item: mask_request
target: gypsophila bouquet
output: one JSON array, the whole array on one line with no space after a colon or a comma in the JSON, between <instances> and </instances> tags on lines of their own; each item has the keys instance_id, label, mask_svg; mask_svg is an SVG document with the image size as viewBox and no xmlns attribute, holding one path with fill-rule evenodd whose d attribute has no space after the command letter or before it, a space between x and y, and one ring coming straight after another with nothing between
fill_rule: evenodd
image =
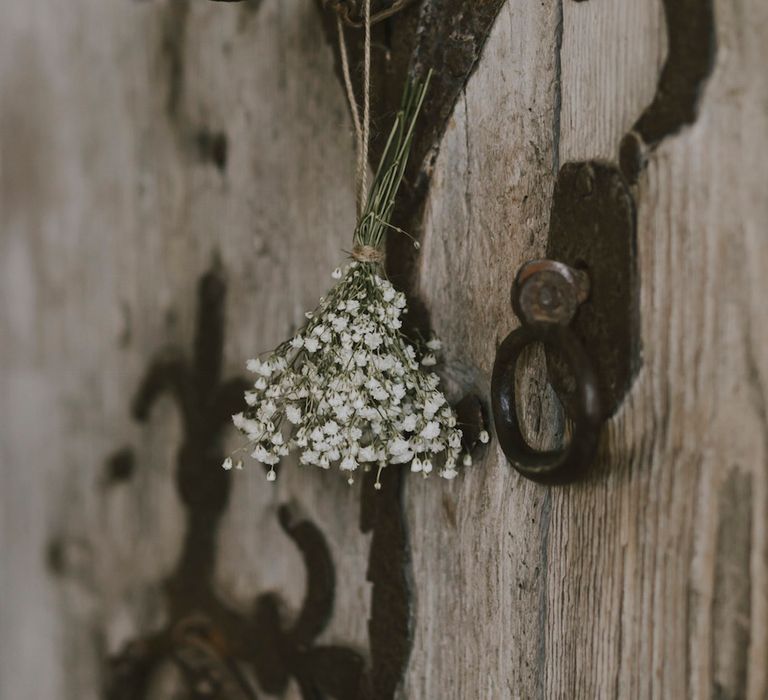
<instances>
[{"instance_id":1,"label":"gypsophila bouquet","mask_svg":"<svg viewBox=\"0 0 768 700\"><path fill-rule=\"evenodd\" d=\"M253 388L245 397L249 409L232 417L235 425L248 439L247 449L256 460L269 467L267 478L274 482L279 461L295 451L300 464L328 469L337 466L353 484L356 471L377 468L376 488L380 488L379 476L385 466L410 464L411 471L428 475L435 470L447 480L456 477L462 437L455 415L439 388L439 376L423 368L434 365L441 343L433 338L420 355L401 333L401 315L407 312L405 297L384 277L382 245L403 174L415 124L428 85L408 85L354 236L352 262L332 275L338 282L314 311L306 313L307 322L296 335L264 358L250 360L247 368L257 376ZM230 470L234 465L231 457L223 465ZM472 463L467 454L462 463Z\"/></svg>"}]
</instances>

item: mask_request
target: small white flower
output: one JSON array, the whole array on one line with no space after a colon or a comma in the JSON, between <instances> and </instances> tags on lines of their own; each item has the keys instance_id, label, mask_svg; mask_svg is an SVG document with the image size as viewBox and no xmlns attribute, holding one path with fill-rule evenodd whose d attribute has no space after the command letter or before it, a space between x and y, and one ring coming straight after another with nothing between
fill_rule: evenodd
<instances>
[{"instance_id":1,"label":"small white flower","mask_svg":"<svg viewBox=\"0 0 768 700\"><path fill-rule=\"evenodd\" d=\"M459 473L454 469L445 469L440 472L440 476L447 480L451 480L455 478Z\"/></svg>"},{"instance_id":2,"label":"small white flower","mask_svg":"<svg viewBox=\"0 0 768 700\"><path fill-rule=\"evenodd\" d=\"M317 465L319 460L319 454L315 451L310 450L306 450L301 454L300 461L308 465Z\"/></svg>"},{"instance_id":3,"label":"small white flower","mask_svg":"<svg viewBox=\"0 0 768 700\"><path fill-rule=\"evenodd\" d=\"M416 427L417 423L417 419L416 415L412 414L405 417L403 421L403 429L410 432L414 431Z\"/></svg>"},{"instance_id":4,"label":"small white flower","mask_svg":"<svg viewBox=\"0 0 768 700\"><path fill-rule=\"evenodd\" d=\"M434 352L439 352L442 348L442 343L438 338L434 338L426 343L428 349Z\"/></svg>"},{"instance_id":5,"label":"small white flower","mask_svg":"<svg viewBox=\"0 0 768 700\"><path fill-rule=\"evenodd\" d=\"M304 347L309 353L313 353L318 350L320 345L320 341L315 337L308 337L304 342Z\"/></svg>"},{"instance_id":6,"label":"small white flower","mask_svg":"<svg viewBox=\"0 0 768 700\"><path fill-rule=\"evenodd\" d=\"M427 440L432 440L440 435L440 426L438 422L434 421L429 421L420 433L420 436Z\"/></svg>"},{"instance_id":7,"label":"small white flower","mask_svg":"<svg viewBox=\"0 0 768 700\"><path fill-rule=\"evenodd\" d=\"M473 461L471 455L468 453L463 456L462 462L463 466L468 467L472 466Z\"/></svg>"},{"instance_id":8,"label":"small white flower","mask_svg":"<svg viewBox=\"0 0 768 700\"><path fill-rule=\"evenodd\" d=\"M411 461L415 453L409 450L401 454L393 455L390 459L391 464L405 464Z\"/></svg>"},{"instance_id":9,"label":"small white flower","mask_svg":"<svg viewBox=\"0 0 768 700\"><path fill-rule=\"evenodd\" d=\"M337 267L333 272L332 274L332 278L335 279L341 279L342 275L342 271L341 268Z\"/></svg>"},{"instance_id":10,"label":"small white flower","mask_svg":"<svg viewBox=\"0 0 768 700\"><path fill-rule=\"evenodd\" d=\"M490 438L489 434L486 430L482 430L479 435L479 439L482 444L486 444L489 442Z\"/></svg>"},{"instance_id":11,"label":"small white flower","mask_svg":"<svg viewBox=\"0 0 768 700\"><path fill-rule=\"evenodd\" d=\"M404 454L410 450L410 444L408 441L401 438L396 438L389 443L388 448L391 455L395 456L399 456Z\"/></svg>"},{"instance_id":12,"label":"small white flower","mask_svg":"<svg viewBox=\"0 0 768 700\"><path fill-rule=\"evenodd\" d=\"M428 459L422 462L422 471L426 474L428 474L432 472L433 468L432 462Z\"/></svg>"},{"instance_id":13,"label":"small white flower","mask_svg":"<svg viewBox=\"0 0 768 700\"><path fill-rule=\"evenodd\" d=\"M262 420L267 420L272 417L275 413L277 409L276 404L272 401L266 401L261 404L258 410L259 415Z\"/></svg>"},{"instance_id":14,"label":"small white flower","mask_svg":"<svg viewBox=\"0 0 768 700\"><path fill-rule=\"evenodd\" d=\"M273 373L273 369L269 361L260 364L257 370L258 374L265 378L271 377Z\"/></svg>"},{"instance_id":15,"label":"small white flower","mask_svg":"<svg viewBox=\"0 0 768 700\"><path fill-rule=\"evenodd\" d=\"M380 401L385 401L389 398L389 394L387 392L384 388L379 386L372 391L372 396L375 400Z\"/></svg>"},{"instance_id":16,"label":"small white flower","mask_svg":"<svg viewBox=\"0 0 768 700\"><path fill-rule=\"evenodd\" d=\"M358 460L362 462L371 462L377 460L376 450L371 446L365 446L360 449L358 453Z\"/></svg>"},{"instance_id":17,"label":"small white flower","mask_svg":"<svg viewBox=\"0 0 768 700\"><path fill-rule=\"evenodd\" d=\"M345 317L339 316L332 320L332 326L334 330L338 333L342 332L344 330L348 327L348 319Z\"/></svg>"},{"instance_id":18,"label":"small white flower","mask_svg":"<svg viewBox=\"0 0 768 700\"><path fill-rule=\"evenodd\" d=\"M247 420L242 412L232 416L232 420L235 427L241 430L243 430L245 426Z\"/></svg>"},{"instance_id":19,"label":"small white flower","mask_svg":"<svg viewBox=\"0 0 768 700\"><path fill-rule=\"evenodd\" d=\"M366 345L370 348L374 350L380 347L383 341L381 334L375 332L373 333L366 333L364 340Z\"/></svg>"},{"instance_id":20,"label":"small white flower","mask_svg":"<svg viewBox=\"0 0 768 700\"><path fill-rule=\"evenodd\" d=\"M414 457L411 463L411 472L418 473L422 471L422 462L418 457Z\"/></svg>"},{"instance_id":21,"label":"small white flower","mask_svg":"<svg viewBox=\"0 0 768 700\"><path fill-rule=\"evenodd\" d=\"M276 473L274 469L270 469L266 477L269 482L274 482L276 479Z\"/></svg>"},{"instance_id":22,"label":"small white flower","mask_svg":"<svg viewBox=\"0 0 768 700\"><path fill-rule=\"evenodd\" d=\"M227 471L232 469L233 467L233 461L231 457L227 457L224 461L222 465L223 469L227 470Z\"/></svg>"},{"instance_id":23,"label":"small white flower","mask_svg":"<svg viewBox=\"0 0 768 700\"><path fill-rule=\"evenodd\" d=\"M430 421L445 402L445 398L440 393L433 393L424 405L424 414Z\"/></svg>"},{"instance_id":24,"label":"small white flower","mask_svg":"<svg viewBox=\"0 0 768 700\"><path fill-rule=\"evenodd\" d=\"M354 471L358 467L357 463L351 455L347 455L340 463L340 469L347 471Z\"/></svg>"},{"instance_id":25,"label":"small white flower","mask_svg":"<svg viewBox=\"0 0 768 700\"><path fill-rule=\"evenodd\" d=\"M304 339L300 336L296 336L292 338L290 343L292 348L297 349L298 349L302 348L304 344Z\"/></svg>"},{"instance_id":26,"label":"small white flower","mask_svg":"<svg viewBox=\"0 0 768 700\"><path fill-rule=\"evenodd\" d=\"M301 409L297 406L292 404L288 404L285 408L287 418L292 424L296 425L300 424L302 415Z\"/></svg>"},{"instance_id":27,"label":"small white flower","mask_svg":"<svg viewBox=\"0 0 768 700\"><path fill-rule=\"evenodd\" d=\"M264 464L269 465L273 465L279 463L279 457L267 451L263 446L259 445L254 451L252 455L255 459Z\"/></svg>"},{"instance_id":28,"label":"small white flower","mask_svg":"<svg viewBox=\"0 0 768 700\"><path fill-rule=\"evenodd\" d=\"M351 417L352 411L350 407L346 405L342 405L335 409L335 414L338 420L344 423Z\"/></svg>"},{"instance_id":29,"label":"small white flower","mask_svg":"<svg viewBox=\"0 0 768 700\"><path fill-rule=\"evenodd\" d=\"M424 366L433 366L437 364L437 361L435 355L431 353L428 353L422 358L421 363Z\"/></svg>"}]
</instances>

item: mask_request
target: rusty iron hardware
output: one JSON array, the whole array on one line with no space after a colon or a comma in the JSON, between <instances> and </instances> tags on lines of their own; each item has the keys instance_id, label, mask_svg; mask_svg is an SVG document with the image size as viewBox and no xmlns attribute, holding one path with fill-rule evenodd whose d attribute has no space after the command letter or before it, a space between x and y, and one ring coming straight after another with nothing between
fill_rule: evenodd
<instances>
[{"instance_id":1,"label":"rusty iron hardware","mask_svg":"<svg viewBox=\"0 0 768 700\"><path fill-rule=\"evenodd\" d=\"M321 0L322 6L338 14L342 20L347 26L355 28L361 28L364 22L362 18L363 13L362 4L359 0ZM415 0L394 0L386 6L373 10L371 16L371 24L375 25L393 16L412 4Z\"/></svg>"},{"instance_id":2,"label":"rusty iron hardware","mask_svg":"<svg viewBox=\"0 0 768 700\"><path fill-rule=\"evenodd\" d=\"M559 170L552 201L547 259L523 266L513 289L513 306L523 325L501 344L494 367L492 389L494 420L501 447L520 473L533 480L549 484L567 483L584 475L595 457L601 423L611 417L621 404L640 368L639 287L636 257L636 226L635 203L630 186L637 183L653 149L697 118L700 99L713 67L716 50L713 0L663 0L669 47L654 98L621 141L617 164L593 160L564 164ZM545 347L549 378L574 426L570 444L561 451L537 452L526 443L519 424L515 399L514 371L523 347L540 341Z\"/></svg>"},{"instance_id":3,"label":"rusty iron hardware","mask_svg":"<svg viewBox=\"0 0 768 700\"><path fill-rule=\"evenodd\" d=\"M212 268L200 278L194 348L189 359L179 348L168 348L152 360L134 398L132 410L136 421L149 421L154 403L165 393L174 398L183 420L183 437L177 457L176 487L187 517L182 550L172 573L161 584L169 620L163 629L129 642L108 663L103 696L109 700L151 700L155 698L186 697L196 700L247 700L261 696L259 690L272 694L284 694L292 680L305 700L328 697L344 700L382 700L395 697L411 649L412 601L408 572L409 550L402 503L403 470L384 470L381 491L374 490L375 471L363 476L360 531L371 536L368 578L372 585L368 652L345 646L318 642L332 617L335 600L335 566L323 532L293 504L283 504L276 513L284 533L301 554L306 572L306 593L299 612L286 615L286 605L277 591L258 594L248 613L237 610L216 594L214 579L218 528L229 502L233 473L221 469L223 431L231 424L231 414L243 409L247 381L237 377L223 378L226 283L220 263L215 261ZM116 489L130 480L137 467L133 449L121 448L106 462L105 484ZM62 558L52 546L52 563Z\"/></svg>"},{"instance_id":4,"label":"rusty iron hardware","mask_svg":"<svg viewBox=\"0 0 768 700\"><path fill-rule=\"evenodd\" d=\"M492 380L492 403L495 426L501 447L516 469L527 478L546 484L565 484L584 476L595 457L602 423L617 410L639 369L639 325L635 238L635 210L630 190L617 166L594 161L563 165L555 189L549 230L548 259L528 262L519 269L512 290L512 307L523 324L504 340L497 353ZM571 439L564 449L538 452L529 446L521 429L516 401L515 372L522 351L532 343L544 344L550 379L572 423Z\"/></svg>"},{"instance_id":5,"label":"rusty iron hardware","mask_svg":"<svg viewBox=\"0 0 768 700\"><path fill-rule=\"evenodd\" d=\"M549 484L564 483L578 477L594 458L602 416L596 373L591 359L581 342L569 326L578 308L588 297L589 280L585 272L551 260L537 260L525 264L518 273L512 290L512 305L523 324L505 339L498 350L492 376L492 396L494 420L500 444L505 454L523 475L533 480ZM546 348L560 353L575 378L575 395L571 403L573 427L570 443L564 450L540 452L530 447L523 435L517 410L515 388L517 363L523 350L534 342L543 343Z\"/></svg>"}]
</instances>

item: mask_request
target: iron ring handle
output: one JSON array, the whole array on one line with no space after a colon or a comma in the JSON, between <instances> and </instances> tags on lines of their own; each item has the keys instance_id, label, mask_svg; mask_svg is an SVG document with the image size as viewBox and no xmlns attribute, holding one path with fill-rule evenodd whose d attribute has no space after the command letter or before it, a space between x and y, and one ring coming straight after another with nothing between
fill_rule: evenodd
<instances>
[{"instance_id":1,"label":"iron ring handle","mask_svg":"<svg viewBox=\"0 0 768 700\"><path fill-rule=\"evenodd\" d=\"M493 369L491 390L493 415L496 432L502 450L519 473L531 480L548 485L569 483L583 476L595 457L602 420L597 377L592 361L580 341L569 327L552 323L527 323L509 334L498 349ZM552 451L537 451L529 445L522 433L516 405L515 372L520 354L528 345L539 342L560 354L567 363L576 380L575 415L569 415L574 424L570 442L564 449Z\"/></svg>"}]
</instances>

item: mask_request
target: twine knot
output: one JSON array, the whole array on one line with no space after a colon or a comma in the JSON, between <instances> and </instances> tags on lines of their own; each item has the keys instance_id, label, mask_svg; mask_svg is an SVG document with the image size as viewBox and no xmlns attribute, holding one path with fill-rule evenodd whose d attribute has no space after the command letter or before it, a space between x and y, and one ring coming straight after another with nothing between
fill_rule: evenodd
<instances>
[{"instance_id":1,"label":"twine knot","mask_svg":"<svg viewBox=\"0 0 768 700\"><path fill-rule=\"evenodd\" d=\"M356 245L352 252L351 257L355 260L362 263L378 263L383 264L385 259L385 255L383 251L375 247L367 245Z\"/></svg>"}]
</instances>

